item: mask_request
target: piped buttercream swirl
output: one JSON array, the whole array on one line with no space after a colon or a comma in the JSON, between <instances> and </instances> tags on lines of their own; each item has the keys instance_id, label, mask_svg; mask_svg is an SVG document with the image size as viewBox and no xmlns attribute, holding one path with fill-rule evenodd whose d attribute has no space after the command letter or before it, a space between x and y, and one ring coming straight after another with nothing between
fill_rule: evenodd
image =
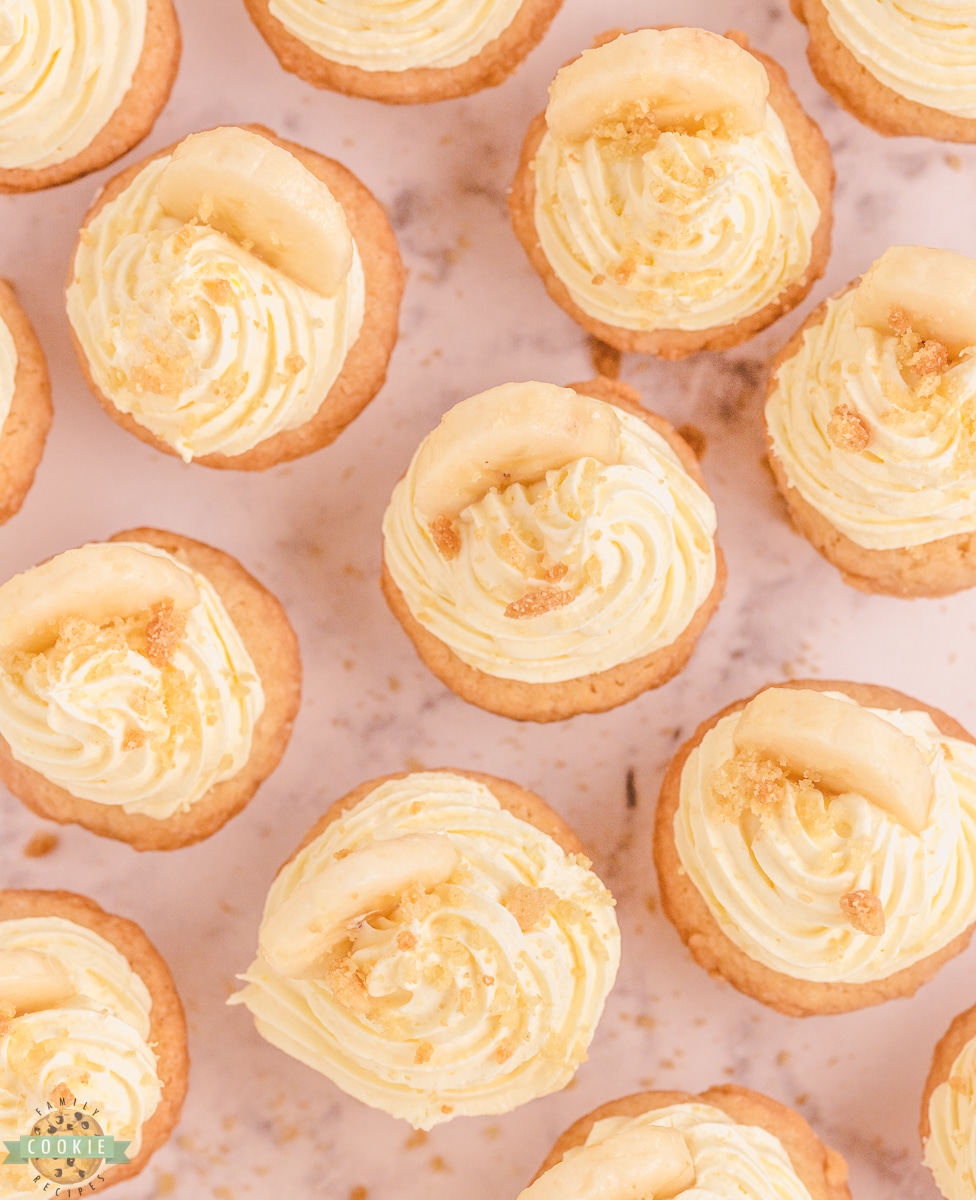
<instances>
[{"instance_id":1,"label":"piped buttercream swirl","mask_svg":"<svg viewBox=\"0 0 976 1200\"><path fill-rule=\"evenodd\" d=\"M935 1088L929 1100L928 1113L930 1131L924 1147L924 1161L932 1172L939 1189L947 1200L970 1200L976 1178L976 1037L968 1041L954 1060L947 1078Z\"/></svg>"},{"instance_id":2,"label":"piped buttercream swirl","mask_svg":"<svg viewBox=\"0 0 976 1200\"><path fill-rule=\"evenodd\" d=\"M307 980L279 977L259 955L243 978L247 986L231 1000L246 1005L265 1039L322 1073L357 1098L425 1129L456 1115L499 1113L565 1086L584 1058L619 963L619 936L610 895L583 859L567 855L548 835L504 810L486 785L450 772L427 772L385 782L331 824L280 871L265 905L265 925L298 888L336 858L383 840L420 832L447 836L462 858L450 880L428 891L407 891L389 915L368 918L349 930L324 978ZM541 909L527 922L512 897L540 898Z\"/></svg>"},{"instance_id":3,"label":"piped buttercream swirl","mask_svg":"<svg viewBox=\"0 0 976 1200\"><path fill-rule=\"evenodd\" d=\"M155 192L168 155L149 162L121 194L106 205L83 231L76 253L67 312L96 384L112 403L188 460L212 453L239 455L276 434L305 424L318 410L343 367L347 353L359 335L365 308L365 276L356 247L350 272L333 297L324 298L263 261L228 236L200 223L183 224L163 211Z\"/></svg>"}]
</instances>

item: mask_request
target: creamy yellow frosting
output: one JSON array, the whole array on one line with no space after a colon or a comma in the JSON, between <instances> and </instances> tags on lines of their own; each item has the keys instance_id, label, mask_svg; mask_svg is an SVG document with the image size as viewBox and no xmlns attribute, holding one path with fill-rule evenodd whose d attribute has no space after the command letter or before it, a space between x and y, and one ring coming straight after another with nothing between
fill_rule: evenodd
<instances>
[{"instance_id":1,"label":"creamy yellow frosting","mask_svg":"<svg viewBox=\"0 0 976 1200\"><path fill-rule=\"evenodd\" d=\"M316 413L339 374L363 322L366 284L359 252L354 250L351 271L334 296L326 299L267 264L226 235L200 223L185 224L165 214L155 193L168 156L149 162L125 190L101 210L82 233L68 290L68 315L97 385L120 411L126 413L188 460L211 453L238 455L275 434L303 425Z\"/></svg>"},{"instance_id":2,"label":"creamy yellow frosting","mask_svg":"<svg viewBox=\"0 0 976 1200\"><path fill-rule=\"evenodd\" d=\"M671 644L684 630L715 584L715 510L707 493L689 476L666 440L635 415L614 408L621 427L621 462L608 466L586 457L547 473L544 480L492 490L462 511L456 524L461 542L458 556L448 560L438 551L429 526L413 504L419 451L394 492L383 523L385 563L415 618L467 663L491 675L532 682L557 682L612 668ZM529 592L549 585L576 595L570 603L539 615L515 620L505 609ZM548 579L565 569L553 586Z\"/></svg>"},{"instance_id":3,"label":"creamy yellow frosting","mask_svg":"<svg viewBox=\"0 0 976 1200\"><path fill-rule=\"evenodd\" d=\"M187 810L215 784L236 775L250 756L254 727L264 708L264 693L253 662L221 599L206 578L156 547L134 543L144 553L168 558L193 576L201 601L188 612L184 636L168 662L156 665L146 656L146 612L99 626L84 620L66 621L56 644L38 653L15 652L0 664L0 730L14 758L75 796L160 820ZM70 615L71 597L65 596L66 615Z\"/></svg>"},{"instance_id":4,"label":"creamy yellow frosting","mask_svg":"<svg viewBox=\"0 0 976 1200\"><path fill-rule=\"evenodd\" d=\"M692 752L683 768L673 830L680 861L724 934L754 960L794 978L820 982L865 983L885 978L943 948L976 920L976 745L942 735L927 712L869 709L911 737L931 769L935 792L926 827L917 835L857 792L827 796L810 781L785 780L785 797L774 810L759 816L748 808L735 820L725 814L713 788L718 771L733 757L738 713L722 718ZM853 928L842 911L841 897L857 891L871 891L882 904L886 928L879 937ZM850 704L855 702L839 693L827 693Z\"/></svg>"},{"instance_id":5,"label":"creamy yellow frosting","mask_svg":"<svg viewBox=\"0 0 976 1200\"><path fill-rule=\"evenodd\" d=\"M911 101L961 117L976 118L976 5L970 0L901 0L897 3L874 0L822 0L831 30L858 62L883 84Z\"/></svg>"},{"instance_id":6,"label":"creamy yellow frosting","mask_svg":"<svg viewBox=\"0 0 976 1200\"><path fill-rule=\"evenodd\" d=\"M132 83L146 36L147 0L33 0L29 4L14 3L0 37L0 169L41 169L64 161L83 151L112 117Z\"/></svg>"},{"instance_id":7,"label":"creamy yellow frosting","mask_svg":"<svg viewBox=\"0 0 976 1200\"><path fill-rule=\"evenodd\" d=\"M336 821L280 871L267 898L262 929L301 884L343 855L382 840L423 832L446 836L462 856L460 866L445 884L403 895L393 911L361 921L338 946L325 977L306 980L278 976L259 955L244 977L247 986L230 1000L247 1006L266 1040L322 1073L356 1098L425 1129L456 1116L506 1112L520 1104L564 1087L584 1059L619 963L619 936L610 895L582 858L567 856L549 836L504 810L485 785L448 772L430 772L384 782ZM541 896L543 910L525 931L516 916L520 888L529 902Z\"/></svg>"},{"instance_id":8,"label":"creamy yellow frosting","mask_svg":"<svg viewBox=\"0 0 976 1200\"><path fill-rule=\"evenodd\" d=\"M616 327L644 331L663 329L694 331L734 322L764 307L805 272L811 258L811 240L821 217L818 202L799 171L783 123L768 105L764 129L754 134L662 132L650 143L637 139L632 145L593 135L581 143L562 143L547 131L535 156L535 224L544 256L577 305L591 317Z\"/></svg>"},{"instance_id":9,"label":"creamy yellow frosting","mask_svg":"<svg viewBox=\"0 0 976 1200\"><path fill-rule=\"evenodd\" d=\"M133 1159L141 1146L142 1128L159 1105L162 1088L149 1040L152 1000L148 989L120 952L97 933L58 916L0 921L0 950L36 950L56 961L67 975L75 992L55 1007L22 1013L4 1023L0 1032L0 1142L28 1134L54 1092L62 1083L80 1100L99 1110L96 1118L106 1133L132 1142L127 1152ZM35 1197L38 1193L30 1167L0 1167L0 1199L7 1200Z\"/></svg>"},{"instance_id":10,"label":"creamy yellow frosting","mask_svg":"<svg viewBox=\"0 0 976 1200\"><path fill-rule=\"evenodd\" d=\"M618 1134L657 1126L677 1130L686 1141L694 1167L696 1179L693 1186L678 1193L703 1200L810 1200L810 1193L798 1175L781 1140L761 1127L737 1123L720 1108L697 1102L685 1102L649 1111L634 1117L611 1117L595 1122L583 1144L567 1151L563 1161L584 1163L588 1148L601 1144Z\"/></svg>"},{"instance_id":11,"label":"creamy yellow frosting","mask_svg":"<svg viewBox=\"0 0 976 1200\"><path fill-rule=\"evenodd\" d=\"M854 289L828 302L821 323L805 330L800 348L780 366L765 411L774 451L789 480L807 502L857 545L878 550L908 547L976 530L976 346L962 355L943 372L919 377L899 364L899 338L855 322L852 310L856 293ZM835 409L842 404L857 411L870 437L863 450L845 448L834 443L828 431Z\"/></svg>"},{"instance_id":12,"label":"creamy yellow frosting","mask_svg":"<svg viewBox=\"0 0 976 1200\"><path fill-rule=\"evenodd\" d=\"M9 414L15 389L15 382L18 359L17 349L11 331L0 316L0 432Z\"/></svg>"},{"instance_id":13,"label":"creamy yellow frosting","mask_svg":"<svg viewBox=\"0 0 976 1200\"><path fill-rule=\"evenodd\" d=\"M976 1186L976 1037L967 1042L956 1058L946 1079L931 1094L928 1110L930 1132L924 1147L924 1161L933 1173L936 1183L946 1200L971 1200Z\"/></svg>"},{"instance_id":14,"label":"creamy yellow frosting","mask_svg":"<svg viewBox=\"0 0 976 1200\"><path fill-rule=\"evenodd\" d=\"M424 67L451 68L470 60L504 32L518 13L523 0L402 0L391 4L389 0L270 0L269 10L289 32L320 55L335 62L368 71L396 71Z\"/></svg>"}]
</instances>

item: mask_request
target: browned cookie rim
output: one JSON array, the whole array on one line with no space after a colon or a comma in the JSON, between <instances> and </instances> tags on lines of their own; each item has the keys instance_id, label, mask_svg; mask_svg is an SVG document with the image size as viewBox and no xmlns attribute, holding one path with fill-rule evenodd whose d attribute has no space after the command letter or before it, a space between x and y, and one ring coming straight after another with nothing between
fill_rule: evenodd
<instances>
[{"instance_id":1,"label":"browned cookie rim","mask_svg":"<svg viewBox=\"0 0 976 1200\"><path fill-rule=\"evenodd\" d=\"M0 277L0 319L10 331L17 354L14 390L9 412L0 429L0 525L19 511L33 483L53 417L50 380L44 351L29 319L18 301L13 287Z\"/></svg>"},{"instance_id":2,"label":"browned cookie rim","mask_svg":"<svg viewBox=\"0 0 976 1200\"><path fill-rule=\"evenodd\" d=\"M966 1045L976 1039L976 1004L956 1016L934 1049L932 1062L922 1093L919 1126L919 1132L923 1153L931 1131L929 1112L929 1106L933 1094L938 1087L949 1079L953 1064Z\"/></svg>"}]
</instances>

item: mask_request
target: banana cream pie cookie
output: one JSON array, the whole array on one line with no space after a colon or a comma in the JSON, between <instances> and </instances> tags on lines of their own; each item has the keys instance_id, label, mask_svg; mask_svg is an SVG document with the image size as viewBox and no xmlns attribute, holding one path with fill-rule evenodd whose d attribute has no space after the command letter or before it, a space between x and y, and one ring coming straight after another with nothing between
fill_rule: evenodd
<instances>
[{"instance_id":1,"label":"banana cream pie cookie","mask_svg":"<svg viewBox=\"0 0 976 1200\"><path fill-rule=\"evenodd\" d=\"M950 251L910 246L891 248L856 282L818 308L780 354L767 392L766 421L772 471L796 527L828 561L839 568L846 582L864 591L904 596L941 596L976 585L976 260Z\"/></svg>"},{"instance_id":2,"label":"banana cream pie cookie","mask_svg":"<svg viewBox=\"0 0 976 1200\"><path fill-rule=\"evenodd\" d=\"M920 1127L925 1162L945 1200L971 1200L976 1172L976 1006L957 1016L936 1047L932 1064L923 1093Z\"/></svg>"},{"instance_id":3,"label":"banana cream pie cookie","mask_svg":"<svg viewBox=\"0 0 976 1200\"><path fill-rule=\"evenodd\" d=\"M968 0L901 0L896 4L875 3L870 0L790 0L794 14L807 25L809 39L807 53L814 75L835 100L856 118L882 135L920 135L953 142L976 142L976 7Z\"/></svg>"},{"instance_id":4,"label":"banana cream pie cookie","mask_svg":"<svg viewBox=\"0 0 976 1200\"><path fill-rule=\"evenodd\" d=\"M61 823L75 823L143 850L176 848L208 837L245 806L284 753L299 703L301 670L297 641L281 605L233 558L200 542L152 529L134 529L59 555L0 586L0 777L10 791L38 814Z\"/></svg>"},{"instance_id":5,"label":"banana cream pie cookie","mask_svg":"<svg viewBox=\"0 0 976 1200\"><path fill-rule=\"evenodd\" d=\"M45 356L37 337L12 288L5 280L0 279L0 524L10 519L20 508L31 486L42 454L52 418L51 390Z\"/></svg>"},{"instance_id":6,"label":"banana cream pie cookie","mask_svg":"<svg viewBox=\"0 0 976 1200\"><path fill-rule=\"evenodd\" d=\"M99 1159L43 1159L22 1165L0 1161L0 1196L12 1200L41 1194L85 1195L137 1175L170 1135L179 1118L187 1086L188 1063L186 1029L182 1006L167 966L137 924L105 912L93 901L66 891L0 890L0 1095L0 1141L15 1142L24 1136L103 1136L122 1142L127 1162L115 1164Z\"/></svg>"},{"instance_id":7,"label":"banana cream pie cookie","mask_svg":"<svg viewBox=\"0 0 976 1200\"><path fill-rule=\"evenodd\" d=\"M889 688L818 680L783 683L730 706L704 723L675 757L664 780L656 819L654 851L664 909L700 966L767 1005L793 1016L843 1012L912 993L966 946L976 924L976 740L942 712Z\"/></svg>"},{"instance_id":8,"label":"banana cream pie cookie","mask_svg":"<svg viewBox=\"0 0 976 1200\"><path fill-rule=\"evenodd\" d=\"M476 773L439 770L384 777L362 785L332 806L278 873L266 901L256 957L231 1003L247 1005L263 1038L324 1075L350 1095L424 1130L457 1116L499 1114L567 1086L585 1057L619 963L619 936L612 897L591 869L573 832L536 794L506 781Z\"/></svg>"},{"instance_id":9,"label":"banana cream pie cookie","mask_svg":"<svg viewBox=\"0 0 976 1200\"><path fill-rule=\"evenodd\" d=\"M822 1143L799 1113L762 1094L733 1085L713 1087L698 1096L678 1091L643 1092L605 1104L582 1118L561 1135L531 1185L520 1193L518 1200L601 1200L608 1195L662 1199L687 1195L695 1200L717 1200L732 1196L744 1200L850 1200L845 1159Z\"/></svg>"},{"instance_id":10,"label":"banana cream pie cookie","mask_svg":"<svg viewBox=\"0 0 976 1200\"><path fill-rule=\"evenodd\" d=\"M428 668L462 698L490 711L518 719L548 721L609 709L669 680L685 666L724 589L725 563L715 540L716 517L694 454L666 421L642 408L633 389L604 378L566 388L535 382L503 385L457 404L423 442L395 490L384 520L383 593Z\"/></svg>"},{"instance_id":11,"label":"banana cream pie cookie","mask_svg":"<svg viewBox=\"0 0 976 1200\"><path fill-rule=\"evenodd\" d=\"M333 441L381 388L396 337L404 273L393 232L378 200L340 164L258 128L223 127L194 135L122 173L108 184L85 219L69 276L68 313L83 372L106 412L128 431L160 450L211 467L258 471L312 452Z\"/></svg>"},{"instance_id":12,"label":"banana cream pie cookie","mask_svg":"<svg viewBox=\"0 0 976 1200\"><path fill-rule=\"evenodd\" d=\"M822 273L829 253L833 169L828 145L813 121L803 112L781 68L735 33L723 37L698 28L647 29L607 39L562 68L551 85L549 107L530 124L509 201L515 232L552 298L583 328L611 347L674 359L742 343L799 303Z\"/></svg>"},{"instance_id":13,"label":"banana cream pie cookie","mask_svg":"<svg viewBox=\"0 0 976 1200\"><path fill-rule=\"evenodd\" d=\"M464 96L504 82L542 38L563 0L435 0L419 4L378 4L373 0L244 0L251 17L284 68L316 86L394 104L422 103Z\"/></svg>"},{"instance_id":14,"label":"banana cream pie cookie","mask_svg":"<svg viewBox=\"0 0 976 1200\"><path fill-rule=\"evenodd\" d=\"M54 0L4 0L0 7L0 193L31 191L62 184L114 162L147 136L167 101L177 73L182 43L172 0Z\"/></svg>"}]
</instances>

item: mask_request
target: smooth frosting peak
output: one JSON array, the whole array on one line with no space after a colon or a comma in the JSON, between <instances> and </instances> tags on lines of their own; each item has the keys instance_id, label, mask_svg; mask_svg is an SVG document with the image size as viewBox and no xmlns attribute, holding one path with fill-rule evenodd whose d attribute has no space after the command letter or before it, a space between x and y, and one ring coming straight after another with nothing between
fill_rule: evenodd
<instances>
[{"instance_id":1,"label":"smooth frosting peak","mask_svg":"<svg viewBox=\"0 0 976 1200\"><path fill-rule=\"evenodd\" d=\"M953 1063L947 1078L934 1089L929 1101L928 1112L930 1131L924 1147L924 1161L932 1172L939 1189L947 1200L971 1200L976 1174L976 1037L965 1044Z\"/></svg>"}]
</instances>

